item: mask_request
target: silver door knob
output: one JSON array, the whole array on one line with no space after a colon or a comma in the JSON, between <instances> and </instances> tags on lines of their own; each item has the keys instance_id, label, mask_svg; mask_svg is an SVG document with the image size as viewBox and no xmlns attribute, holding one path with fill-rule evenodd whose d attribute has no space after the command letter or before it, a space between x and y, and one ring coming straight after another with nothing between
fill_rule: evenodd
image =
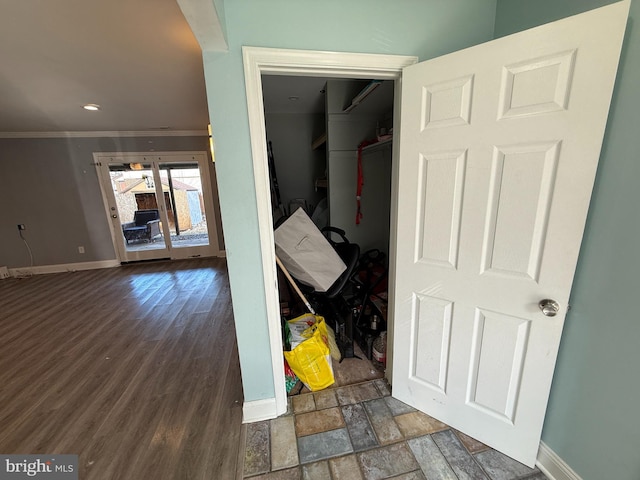
<instances>
[{"instance_id":1,"label":"silver door knob","mask_svg":"<svg viewBox=\"0 0 640 480\"><path fill-rule=\"evenodd\" d=\"M542 299L538 305L544 315L551 317L555 316L559 312L560 306L555 300L549 299Z\"/></svg>"}]
</instances>

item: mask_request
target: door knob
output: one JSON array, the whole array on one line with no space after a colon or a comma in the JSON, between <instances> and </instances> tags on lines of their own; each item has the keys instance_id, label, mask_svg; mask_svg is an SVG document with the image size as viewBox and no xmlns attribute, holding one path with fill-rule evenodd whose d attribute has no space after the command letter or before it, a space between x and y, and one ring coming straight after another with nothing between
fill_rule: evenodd
<instances>
[{"instance_id":1,"label":"door knob","mask_svg":"<svg viewBox=\"0 0 640 480\"><path fill-rule=\"evenodd\" d=\"M551 317L556 316L561 306L554 300L550 299L542 299L538 305L544 315Z\"/></svg>"},{"instance_id":2,"label":"door knob","mask_svg":"<svg viewBox=\"0 0 640 480\"><path fill-rule=\"evenodd\" d=\"M119 217L115 214L112 214L112 218L116 219L117 218Z\"/></svg>"}]
</instances>

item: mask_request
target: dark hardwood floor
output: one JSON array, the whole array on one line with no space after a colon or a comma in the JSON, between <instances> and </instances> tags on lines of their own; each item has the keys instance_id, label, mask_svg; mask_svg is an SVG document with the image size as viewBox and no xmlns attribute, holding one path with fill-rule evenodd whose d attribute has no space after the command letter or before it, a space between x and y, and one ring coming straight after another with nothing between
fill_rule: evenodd
<instances>
[{"instance_id":1,"label":"dark hardwood floor","mask_svg":"<svg viewBox=\"0 0 640 480\"><path fill-rule=\"evenodd\" d=\"M225 259L199 259L186 261L145 263L117 268L0 280L0 453L66 453L79 455L79 478L84 480L193 479L235 479L241 429L242 388Z\"/></svg>"}]
</instances>

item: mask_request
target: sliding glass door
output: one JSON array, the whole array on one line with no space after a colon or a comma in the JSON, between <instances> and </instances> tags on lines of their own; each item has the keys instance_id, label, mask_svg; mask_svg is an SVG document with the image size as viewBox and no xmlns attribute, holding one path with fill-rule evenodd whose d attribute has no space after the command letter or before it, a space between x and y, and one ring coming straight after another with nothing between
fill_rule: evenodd
<instances>
[{"instance_id":1,"label":"sliding glass door","mask_svg":"<svg viewBox=\"0 0 640 480\"><path fill-rule=\"evenodd\" d=\"M167 258L182 258L215 255L219 252L206 153L167 153L154 155L126 154L121 155L99 154L94 155L100 176L104 199L111 224L114 244L121 262Z\"/></svg>"},{"instance_id":2,"label":"sliding glass door","mask_svg":"<svg viewBox=\"0 0 640 480\"><path fill-rule=\"evenodd\" d=\"M201 246L209 244L208 226L202 189L202 178L198 163L159 163L161 181L163 185L163 194L168 218L171 246L175 249L181 249Z\"/></svg>"}]
</instances>

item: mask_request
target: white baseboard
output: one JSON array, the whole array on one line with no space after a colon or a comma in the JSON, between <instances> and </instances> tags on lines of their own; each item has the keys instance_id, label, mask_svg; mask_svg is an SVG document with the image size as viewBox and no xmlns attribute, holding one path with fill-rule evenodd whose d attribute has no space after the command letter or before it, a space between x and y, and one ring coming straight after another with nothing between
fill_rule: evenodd
<instances>
[{"instance_id":1,"label":"white baseboard","mask_svg":"<svg viewBox=\"0 0 640 480\"><path fill-rule=\"evenodd\" d=\"M580 476L572 470L570 466L563 461L550 447L543 442L540 442L536 465L550 480L582 480Z\"/></svg>"},{"instance_id":2,"label":"white baseboard","mask_svg":"<svg viewBox=\"0 0 640 480\"><path fill-rule=\"evenodd\" d=\"M249 401L250 402L245 401L243 405L243 423L250 423L265 420L272 419L277 417L276 398L270 398L268 399Z\"/></svg>"},{"instance_id":3,"label":"white baseboard","mask_svg":"<svg viewBox=\"0 0 640 480\"><path fill-rule=\"evenodd\" d=\"M14 277L19 277L31 275L57 273L72 272L74 271L118 267L120 266L120 262L114 259L113 260L86 262L67 264L48 265L40 266L15 268L9 269L9 273Z\"/></svg>"}]
</instances>

